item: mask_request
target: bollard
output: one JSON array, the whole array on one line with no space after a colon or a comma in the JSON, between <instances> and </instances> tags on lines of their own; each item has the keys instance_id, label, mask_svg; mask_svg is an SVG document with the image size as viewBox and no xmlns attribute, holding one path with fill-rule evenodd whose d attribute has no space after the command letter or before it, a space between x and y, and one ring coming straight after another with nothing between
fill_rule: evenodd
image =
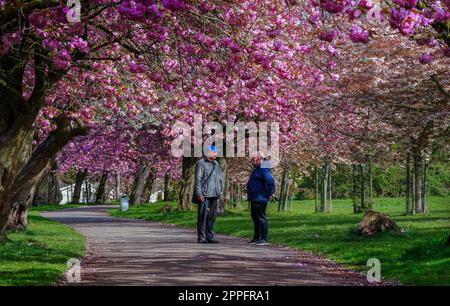
<instances>
[{"instance_id":1,"label":"bollard","mask_svg":"<svg viewBox=\"0 0 450 306\"><path fill-rule=\"evenodd\" d=\"M123 195L122 197L121 195L120 201L120 205L121 211L127 211L129 207L129 197L125 195Z\"/></svg>"}]
</instances>

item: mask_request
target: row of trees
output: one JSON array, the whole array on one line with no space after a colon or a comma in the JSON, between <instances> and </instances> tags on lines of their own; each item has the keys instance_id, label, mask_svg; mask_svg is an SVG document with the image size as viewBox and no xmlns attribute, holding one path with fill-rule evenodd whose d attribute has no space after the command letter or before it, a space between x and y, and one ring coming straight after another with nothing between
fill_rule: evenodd
<instances>
[{"instance_id":1,"label":"row of trees","mask_svg":"<svg viewBox=\"0 0 450 306\"><path fill-rule=\"evenodd\" d=\"M406 195L407 187L407 163L402 165L401 161L391 161L390 164L384 164L380 165L375 163L372 166L372 192L374 197L402 197ZM352 198L352 183L360 184L361 180L360 174L362 165L335 164L331 166L331 174L333 189L333 198L340 199L345 199ZM431 196L447 196L449 188L449 169L446 161L436 156L427 162L426 169L427 194ZM315 198L315 171L310 169L307 175L297 179L298 190L295 195L295 199L305 200L306 199L310 200ZM370 189L369 183L370 177L368 169L364 170L365 177L364 181L367 185L366 189ZM412 166L410 165L409 172L410 184L412 184Z\"/></svg>"},{"instance_id":2,"label":"row of trees","mask_svg":"<svg viewBox=\"0 0 450 306\"><path fill-rule=\"evenodd\" d=\"M319 181L316 193L322 196L318 210L330 210L332 191L330 165L342 162L363 166L382 159L396 142L401 147L405 160L409 158L414 169L412 193L416 212L423 211L424 160L433 144L440 144L445 149L445 136L448 132L448 26L448 4L441 1L381 1L376 4L369 1L220 1L163 0L159 1L81 1L81 15L77 23L66 15L74 13L66 8L64 1L31 1L0 1L0 232L2 236L10 220L22 220L39 183L56 162L59 173L78 172L78 187L85 172L98 179L98 201L105 193L103 186L120 174L123 186L128 186L132 203L143 203L156 177L180 178L179 209L187 209L192 192L194 157L185 157L180 160L171 157L168 146L173 136L169 130L176 119L192 124L194 114L202 114L204 122L276 121L281 123L282 162L280 168L280 210L287 209L294 190L293 181L309 167L317 165ZM246 176L233 167L233 159L221 158L221 163L231 195L239 194Z\"/></svg>"}]
</instances>

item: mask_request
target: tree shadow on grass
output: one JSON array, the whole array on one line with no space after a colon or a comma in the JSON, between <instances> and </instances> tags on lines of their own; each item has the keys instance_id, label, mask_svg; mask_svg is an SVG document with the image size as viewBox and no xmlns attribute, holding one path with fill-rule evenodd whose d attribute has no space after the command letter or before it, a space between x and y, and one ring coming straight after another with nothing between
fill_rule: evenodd
<instances>
[{"instance_id":1,"label":"tree shadow on grass","mask_svg":"<svg viewBox=\"0 0 450 306\"><path fill-rule=\"evenodd\" d=\"M281 226L282 227L305 226L313 228L331 226L341 227L342 226L356 226L359 221L359 217L354 217L342 216L344 217L336 216L319 217L303 216L282 216L268 217L270 225L277 227Z\"/></svg>"},{"instance_id":2,"label":"tree shadow on grass","mask_svg":"<svg viewBox=\"0 0 450 306\"><path fill-rule=\"evenodd\" d=\"M406 249L403 253L401 257L402 260L412 260L416 261L425 260L437 260L441 259L450 258L450 247L445 246L445 238L442 234L435 237L436 238L415 241L412 246Z\"/></svg>"},{"instance_id":3,"label":"tree shadow on grass","mask_svg":"<svg viewBox=\"0 0 450 306\"><path fill-rule=\"evenodd\" d=\"M416 218L411 216L412 217L405 217L405 216L398 219L398 222L408 222L419 223L423 222L442 221L450 221L450 217L437 217L421 216Z\"/></svg>"},{"instance_id":4,"label":"tree shadow on grass","mask_svg":"<svg viewBox=\"0 0 450 306\"><path fill-rule=\"evenodd\" d=\"M29 218L30 224L26 230L13 232L9 233L10 240L0 245L0 285L50 285L55 283L61 274L65 271L66 263L69 258L77 258L82 255L84 247L84 239L81 235L76 234L74 230L56 222L42 217L31 214Z\"/></svg>"},{"instance_id":5,"label":"tree shadow on grass","mask_svg":"<svg viewBox=\"0 0 450 306\"><path fill-rule=\"evenodd\" d=\"M28 263L32 262L37 264L41 263L46 264L52 264L65 263L67 259L80 256L80 254L76 252L65 250L61 248L54 248L50 247L44 242L33 240L29 240L25 241L11 241L6 243L0 247L0 264L7 264L9 262L20 265L22 263Z\"/></svg>"},{"instance_id":6,"label":"tree shadow on grass","mask_svg":"<svg viewBox=\"0 0 450 306\"><path fill-rule=\"evenodd\" d=\"M61 270L55 268L43 267L42 268L24 269L17 269L12 272L8 272L0 271L0 285L17 286L46 286L56 284L57 281L61 274Z\"/></svg>"}]
</instances>

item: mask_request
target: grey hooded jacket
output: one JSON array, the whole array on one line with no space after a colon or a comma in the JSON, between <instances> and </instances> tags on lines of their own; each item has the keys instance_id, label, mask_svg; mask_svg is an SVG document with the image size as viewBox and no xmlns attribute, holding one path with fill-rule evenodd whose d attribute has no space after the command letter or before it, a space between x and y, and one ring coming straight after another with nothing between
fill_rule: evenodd
<instances>
[{"instance_id":1,"label":"grey hooded jacket","mask_svg":"<svg viewBox=\"0 0 450 306\"><path fill-rule=\"evenodd\" d=\"M195 169L195 176L194 191L197 196L202 194L205 198L212 197L220 197L222 190L222 184L223 180L221 171L220 166L217 161L210 161L206 158L202 158L197 161ZM209 179L208 183L204 183L213 169L215 163L216 164L214 171ZM205 186L202 188L203 184Z\"/></svg>"}]
</instances>

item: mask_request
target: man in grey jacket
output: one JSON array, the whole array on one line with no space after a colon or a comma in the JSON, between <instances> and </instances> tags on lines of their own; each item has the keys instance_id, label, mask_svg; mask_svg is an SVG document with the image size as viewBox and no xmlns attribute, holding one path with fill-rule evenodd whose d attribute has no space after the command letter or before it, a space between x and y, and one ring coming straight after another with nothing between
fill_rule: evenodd
<instances>
[{"instance_id":1,"label":"man in grey jacket","mask_svg":"<svg viewBox=\"0 0 450 306\"><path fill-rule=\"evenodd\" d=\"M197 230L198 232L198 243L218 243L218 241L214 239L214 234L213 229L216 217L218 201L222 193L222 173L219 165L216 160L218 153L216 146L210 145L208 149L206 156L197 161L195 171L195 176L194 191L195 195L199 201L198 208Z\"/></svg>"}]
</instances>

